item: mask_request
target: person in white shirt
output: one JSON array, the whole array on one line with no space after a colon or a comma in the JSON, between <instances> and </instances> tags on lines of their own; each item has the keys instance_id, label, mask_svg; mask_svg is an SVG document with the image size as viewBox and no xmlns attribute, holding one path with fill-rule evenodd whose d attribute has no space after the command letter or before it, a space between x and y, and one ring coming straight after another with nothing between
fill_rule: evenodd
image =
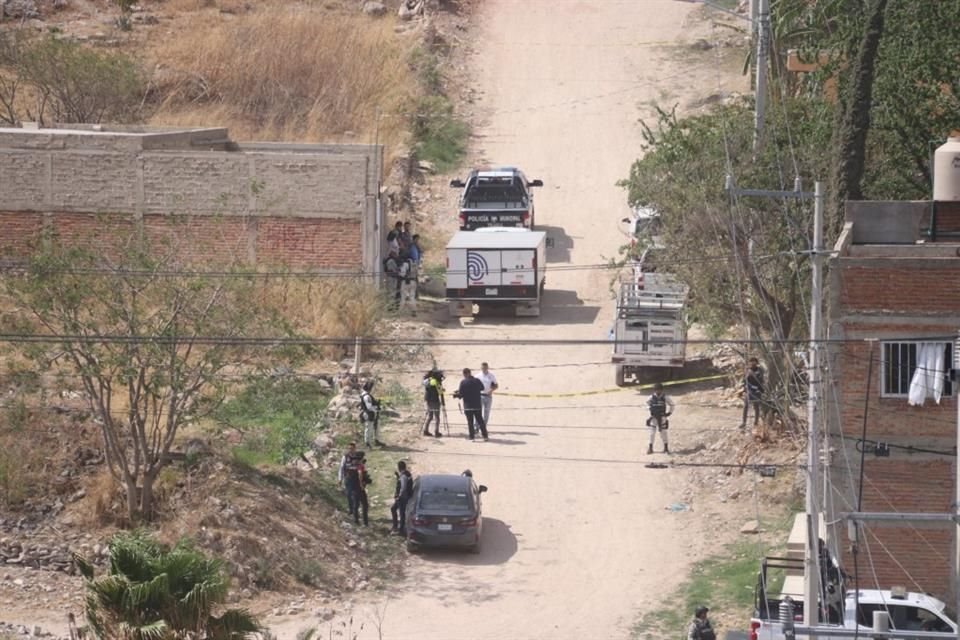
<instances>
[{"instance_id":1,"label":"person in white shirt","mask_svg":"<svg viewBox=\"0 0 960 640\"><path fill-rule=\"evenodd\" d=\"M482 409L482 413L485 424L489 427L489 418L492 406L492 394L499 387L495 376L489 369L488 363L484 362L481 365L481 370L480 374L476 376L483 384L484 389L481 395Z\"/></svg>"}]
</instances>

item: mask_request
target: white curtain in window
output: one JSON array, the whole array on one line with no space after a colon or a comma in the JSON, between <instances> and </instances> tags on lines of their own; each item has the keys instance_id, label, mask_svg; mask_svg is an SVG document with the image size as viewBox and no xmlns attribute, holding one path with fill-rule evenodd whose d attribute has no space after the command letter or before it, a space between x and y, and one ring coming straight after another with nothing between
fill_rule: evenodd
<instances>
[{"instance_id":1,"label":"white curtain in window","mask_svg":"<svg viewBox=\"0 0 960 640\"><path fill-rule=\"evenodd\" d=\"M922 406L927 398L932 398L938 405L942 398L945 375L944 360L945 347L943 343L918 343L917 348L916 368L911 381L908 398L908 404L915 406Z\"/></svg>"}]
</instances>

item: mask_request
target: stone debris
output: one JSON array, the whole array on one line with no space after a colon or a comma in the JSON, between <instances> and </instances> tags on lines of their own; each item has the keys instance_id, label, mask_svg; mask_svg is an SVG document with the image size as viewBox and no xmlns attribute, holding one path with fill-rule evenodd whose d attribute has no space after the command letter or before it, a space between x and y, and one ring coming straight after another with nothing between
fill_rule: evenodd
<instances>
[{"instance_id":1,"label":"stone debris","mask_svg":"<svg viewBox=\"0 0 960 640\"><path fill-rule=\"evenodd\" d=\"M43 630L40 626L34 625L28 627L28 625L8 623L0 621L0 636L6 640L25 640L33 638L48 638L54 640L62 640L47 631Z\"/></svg>"},{"instance_id":2,"label":"stone debris","mask_svg":"<svg viewBox=\"0 0 960 640\"><path fill-rule=\"evenodd\" d=\"M755 535L764 532L758 520L752 520L745 523L740 529L740 534Z\"/></svg>"},{"instance_id":3,"label":"stone debris","mask_svg":"<svg viewBox=\"0 0 960 640\"><path fill-rule=\"evenodd\" d=\"M387 7L381 2L374 0L369 0L363 4L362 9L361 9L364 14L376 17L382 16L387 13Z\"/></svg>"}]
</instances>

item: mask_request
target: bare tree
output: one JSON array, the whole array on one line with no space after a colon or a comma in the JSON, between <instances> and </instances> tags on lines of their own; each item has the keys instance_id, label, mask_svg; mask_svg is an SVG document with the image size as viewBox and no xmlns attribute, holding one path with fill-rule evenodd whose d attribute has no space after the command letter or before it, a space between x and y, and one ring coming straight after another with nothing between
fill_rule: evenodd
<instances>
[{"instance_id":1,"label":"bare tree","mask_svg":"<svg viewBox=\"0 0 960 640\"><path fill-rule=\"evenodd\" d=\"M145 246L135 233L102 237L85 245L95 249L60 246L54 239L46 242L23 273L5 277L5 289L12 303L3 321L8 332L44 337L23 346L23 352L42 367L53 365L77 375L101 428L107 463L115 479L125 487L129 521L150 520L154 514L153 487L181 428L203 418L218 405L225 391L223 372L276 361L283 347L250 347L249 338L290 335L289 325L261 290L263 281L238 268L226 274L204 275L178 260L176 246Z\"/></svg>"}]
</instances>

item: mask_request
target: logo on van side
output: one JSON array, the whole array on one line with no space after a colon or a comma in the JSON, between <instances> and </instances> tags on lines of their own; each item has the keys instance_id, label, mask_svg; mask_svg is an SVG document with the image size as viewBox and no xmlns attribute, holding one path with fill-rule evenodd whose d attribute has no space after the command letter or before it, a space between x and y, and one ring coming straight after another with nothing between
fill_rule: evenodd
<instances>
[{"instance_id":1,"label":"logo on van side","mask_svg":"<svg viewBox=\"0 0 960 640\"><path fill-rule=\"evenodd\" d=\"M484 276L489 275L489 268L486 260L482 255L468 250L467 255L467 267L468 277L471 282L482 280Z\"/></svg>"}]
</instances>

